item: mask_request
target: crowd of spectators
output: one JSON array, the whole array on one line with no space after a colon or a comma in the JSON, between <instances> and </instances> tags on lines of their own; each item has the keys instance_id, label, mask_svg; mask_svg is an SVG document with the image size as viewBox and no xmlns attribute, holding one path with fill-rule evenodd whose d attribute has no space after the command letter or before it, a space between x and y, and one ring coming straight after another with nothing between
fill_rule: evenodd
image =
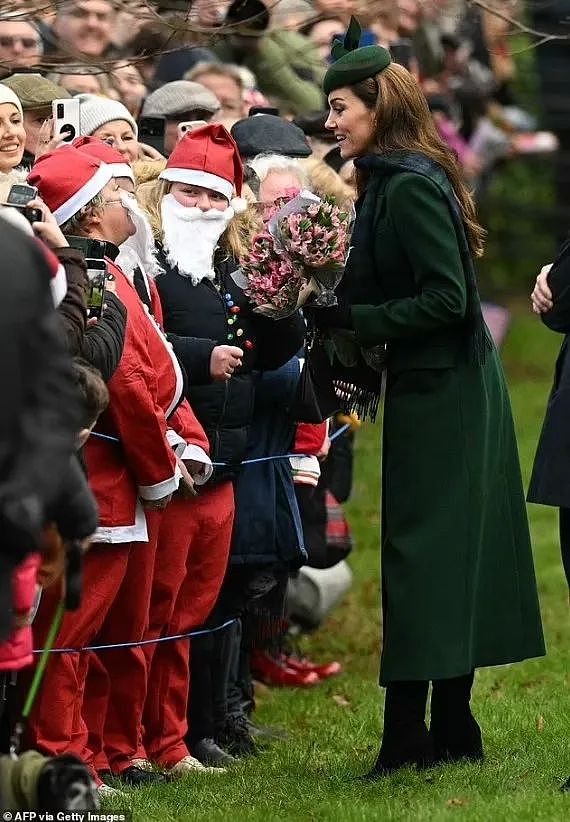
<instances>
[{"instance_id":1,"label":"crowd of spectators","mask_svg":"<svg viewBox=\"0 0 570 822\"><path fill-rule=\"evenodd\" d=\"M237 0L233 3L201 0L186 5L167 0L158 3L129 0L116 5L110 0L60 0L38 4L37 17L29 5L13 0L0 16L0 76L35 69L60 88L44 86L24 108L32 109L35 123L48 116L53 95L88 93L122 102L135 121L141 116L166 118L166 155L174 148L177 123L189 120L216 120L229 128L255 106L276 108L281 117L296 119L312 142L314 157L333 147L323 127L325 102L320 86L335 35L342 34L352 13L358 14L365 27L362 44L377 42L392 49L394 59L407 65L421 80L440 133L457 152L466 173L475 186L482 186L497 162L521 152L550 151L556 146L552 135L536 132L536 122L519 107L512 87L516 68L510 52L511 25L503 18L459 0L378 0L364 5L352 0L284 0L266 5L260 0ZM332 154L329 163L346 178L350 172ZM514 16L518 13L517 2L509 2L507 11Z\"/></svg>"}]
</instances>

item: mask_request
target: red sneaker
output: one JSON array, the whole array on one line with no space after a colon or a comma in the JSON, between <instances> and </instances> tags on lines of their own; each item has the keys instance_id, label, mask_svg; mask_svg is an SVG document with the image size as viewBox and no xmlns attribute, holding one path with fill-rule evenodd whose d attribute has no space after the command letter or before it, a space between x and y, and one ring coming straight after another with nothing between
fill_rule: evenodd
<instances>
[{"instance_id":1,"label":"red sneaker","mask_svg":"<svg viewBox=\"0 0 570 822\"><path fill-rule=\"evenodd\" d=\"M337 661L333 661L323 664L317 664L305 658L285 657L283 661L289 667L301 672L315 672L321 680L342 673L342 664Z\"/></svg>"},{"instance_id":2,"label":"red sneaker","mask_svg":"<svg viewBox=\"0 0 570 822\"><path fill-rule=\"evenodd\" d=\"M305 687L317 684L320 680L318 674L313 671L305 671L297 670L285 664L283 660L272 657L268 653L260 651L254 651L251 658L251 666L253 675L268 685L299 687Z\"/></svg>"}]
</instances>

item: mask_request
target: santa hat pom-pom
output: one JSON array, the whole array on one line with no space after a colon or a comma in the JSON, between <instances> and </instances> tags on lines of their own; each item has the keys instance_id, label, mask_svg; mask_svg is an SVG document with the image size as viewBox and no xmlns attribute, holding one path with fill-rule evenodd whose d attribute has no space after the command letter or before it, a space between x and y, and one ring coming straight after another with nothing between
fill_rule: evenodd
<instances>
[{"instance_id":1,"label":"santa hat pom-pom","mask_svg":"<svg viewBox=\"0 0 570 822\"><path fill-rule=\"evenodd\" d=\"M230 205L233 209L235 214L240 214L245 212L248 206L248 202L245 198L241 197L235 197L231 199Z\"/></svg>"}]
</instances>

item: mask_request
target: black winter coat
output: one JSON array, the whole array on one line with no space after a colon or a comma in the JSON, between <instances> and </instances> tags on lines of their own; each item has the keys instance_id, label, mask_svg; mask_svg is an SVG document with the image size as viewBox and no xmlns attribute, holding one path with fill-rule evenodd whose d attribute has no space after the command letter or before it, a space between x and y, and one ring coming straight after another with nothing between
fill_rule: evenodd
<instances>
[{"instance_id":1,"label":"black winter coat","mask_svg":"<svg viewBox=\"0 0 570 822\"><path fill-rule=\"evenodd\" d=\"M87 316L86 297L89 284L86 265L84 256L79 250L69 247L65 247L54 251L65 270L67 281L67 291L57 311L60 317L66 334L69 352L72 356L76 356L80 353L83 343L86 328Z\"/></svg>"},{"instance_id":2,"label":"black winter coat","mask_svg":"<svg viewBox=\"0 0 570 822\"><path fill-rule=\"evenodd\" d=\"M157 277L156 284L161 298L165 329L186 372L188 380L187 397L209 440L211 461L229 463L229 467L215 470L214 478L218 480L230 478L236 475L236 464L242 460L247 445L248 429L253 413L254 384L252 370L273 370L287 362L302 346L305 328L303 320L298 313L284 320L275 321L254 313L251 304L230 276L237 266L234 260L227 257L216 264L216 282L205 280L197 285L170 267L163 255L158 259L165 272ZM243 365L228 382L210 380L210 359L213 348L221 344L238 346L244 350Z\"/></svg>"},{"instance_id":3,"label":"black winter coat","mask_svg":"<svg viewBox=\"0 0 570 822\"><path fill-rule=\"evenodd\" d=\"M105 297L105 309L95 325L87 328L80 353L82 357L99 370L104 381L109 382L119 364L123 351L127 317L126 309L120 300L112 293L107 293Z\"/></svg>"},{"instance_id":4,"label":"black winter coat","mask_svg":"<svg viewBox=\"0 0 570 822\"><path fill-rule=\"evenodd\" d=\"M0 243L3 251L0 269L0 286L2 297L0 304L0 382L4 396L0 408L0 638L4 636L8 621L5 597L10 595L9 583L11 569L31 551L37 549L47 507L59 493L67 471L79 422L79 406L61 326L55 310L49 285L50 272L39 245L0 218Z\"/></svg>"},{"instance_id":5,"label":"black winter coat","mask_svg":"<svg viewBox=\"0 0 570 822\"><path fill-rule=\"evenodd\" d=\"M269 566L290 570L298 569L307 559L303 541L303 529L297 503L289 458L245 465L235 483L235 496L236 508L230 558L230 565ZM249 459L287 454L292 449L295 430L295 423L289 409L295 397L300 373L299 359L295 357L278 369L257 375L255 386L255 403L246 456Z\"/></svg>"},{"instance_id":6,"label":"black winter coat","mask_svg":"<svg viewBox=\"0 0 570 822\"><path fill-rule=\"evenodd\" d=\"M552 330L565 335L555 367L554 382L548 402L534 463L528 494L528 501L557 507L570 508L570 356L569 352L570 338L570 239L562 247L548 275L548 283L552 292L553 308L542 316L543 322Z\"/></svg>"}]
</instances>

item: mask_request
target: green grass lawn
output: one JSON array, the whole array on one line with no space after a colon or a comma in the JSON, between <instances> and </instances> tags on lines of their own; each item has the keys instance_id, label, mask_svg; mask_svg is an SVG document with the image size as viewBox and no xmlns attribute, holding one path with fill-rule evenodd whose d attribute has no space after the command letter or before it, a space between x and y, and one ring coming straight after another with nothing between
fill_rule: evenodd
<instances>
[{"instance_id":1,"label":"green grass lawn","mask_svg":"<svg viewBox=\"0 0 570 822\"><path fill-rule=\"evenodd\" d=\"M291 737L223 775L193 777L181 782L130 794L135 820L231 820L265 822L280 820L454 820L488 822L507 820L570 820L570 795L559 794L559 785L570 773L570 639L567 594L558 551L556 511L530 505L530 515L548 651L548 658L508 667L483 670L478 674L473 709L483 728L487 755L484 765L459 765L418 773L409 770L374 784L362 784L354 779L372 764L380 740L382 693L377 686L379 612L379 427L365 426L358 435L356 481L349 514L357 545L350 559L355 583L345 602L319 633L305 640L305 647L314 657L342 659L346 673L311 690L271 690L260 694L257 719L287 728ZM521 304L504 351L518 431L524 477L528 479L549 387L553 363L560 340L542 327ZM124 800L110 807L125 806Z\"/></svg>"}]
</instances>

